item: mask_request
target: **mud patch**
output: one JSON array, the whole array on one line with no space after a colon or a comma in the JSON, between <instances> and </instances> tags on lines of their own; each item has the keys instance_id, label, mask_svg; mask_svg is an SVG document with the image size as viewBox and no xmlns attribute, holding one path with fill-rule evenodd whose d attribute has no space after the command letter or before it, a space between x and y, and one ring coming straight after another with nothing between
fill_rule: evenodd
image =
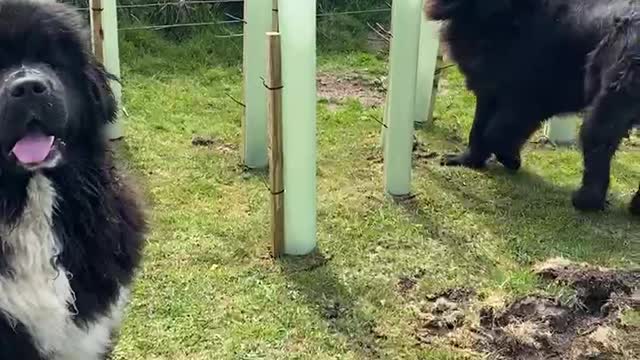
<instances>
[{"instance_id":1,"label":"mud patch","mask_svg":"<svg viewBox=\"0 0 640 360\"><path fill-rule=\"evenodd\" d=\"M427 296L427 300L434 301L438 299L443 298L453 301L459 304L467 304L476 294L475 290L468 288L462 287L460 288L454 288L448 289L440 293Z\"/></svg>"},{"instance_id":2,"label":"mud patch","mask_svg":"<svg viewBox=\"0 0 640 360\"><path fill-rule=\"evenodd\" d=\"M610 269L593 267L583 263L575 263L559 258L538 265L533 270L544 279L575 289L576 293L577 306L589 313L607 315L620 302L631 302L634 293L640 286L640 269L633 271L619 271Z\"/></svg>"},{"instance_id":3,"label":"mud patch","mask_svg":"<svg viewBox=\"0 0 640 360\"><path fill-rule=\"evenodd\" d=\"M452 288L438 294L430 295L426 297L427 303L422 306L418 314L418 324L415 336L420 343L427 344L431 344L435 342L440 338L448 336L458 329L465 325L466 315L469 306L469 302L475 293L472 289L462 288Z\"/></svg>"},{"instance_id":4,"label":"mud patch","mask_svg":"<svg viewBox=\"0 0 640 360\"><path fill-rule=\"evenodd\" d=\"M215 150L220 153L225 154L235 153L237 150L235 146L230 144L225 143L213 137L209 136L201 136L197 135L192 138L192 145L196 147L204 147L209 148Z\"/></svg>"},{"instance_id":5,"label":"mud patch","mask_svg":"<svg viewBox=\"0 0 640 360\"><path fill-rule=\"evenodd\" d=\"M334 320L345 317L349 313L349 309L342 304L338 301L333 302L324 306L322 314L325 319L330 320Z\"/></svg>"},{"instance_id":6,"label":"mud patch","mask_svg":"<svg viewBox=\"0 0 640 360\"><path fill-rule=\"evenodd\" d=\"M413 148L413 156L414 160L419 161L425 161L437 159L441 158L441 154L435 151L430 150L423 142L418 139L414 139Z\"/></svg>"},{"instance_id":7,"label":"mud patch","mask_svg":"<svg viewBox=\"0 0 640 360\"><path fill-rule=\"evenodd\" d=\"M401 277L398 282L397 286L398 290L401 294L406 294L413 290L417 285L419 280L417 278L410 276L406 277Z\"/></svg>"},{"instance_id":8,"label":"mud patch","mask_svg":"<svg viewBox=\"0 0 640 360\"><path fill-rule=\"evenodd\" d=\"M573 263L562 259L555 259L534 267L535 274L571 293L569 297L524 296L500 308L491 307L475 308L469 299L471 295L457 290L441 294L435 298L428 298L429 303L418 316L417 337L421 343L432 343L436 341L486 355L493 359L539 360L556 359L580 360L595 359L640 359L640 342L636 339L639 333L637 326L629 326L623 314L640 310L640 271L624 271L593 267L586 264Z\"/></svg>"},{"instance_id":9,"label":"mud patch","mask_svg":"<svg viewBox=\"0 0 640 360\"><path fill-rule=\"evenodd\" d=\"M415 289L419 282L421 278L423 278L425 274L425 270L420 270L411 275L400 276L397 283L397 288L398 292L402 295L406 295Z\"/></svg>"},{"instance_id":10,"label":"mud patch","mask_svg":"<svg viewBox=\"0 0 640 360\"><path fill-rule=\"evenodd\" d=\"M412 152L413 160L420 163L425 163L431 161L438 161L442 157L441 153L434 151L428 148L426 144L425 144L416 137L414 137ZM377 164L382 164L384 161L382 150L378 147L374 147L371 151L372 154L367 157L366 160L372 163Z\"/></svg>"},{"instance_id":11,"label":"mud patch","mask_svg":"<svg viewBox=\"0 0 640 360\"><path fill-rule=\"evenodd\" d=\"M359 100L362 105L366 107L379 107L383 105L385 101L384 85L382 80L376 79L369 79L365 76L357 74L346 74L342 75L327 73L319 73L317 79L318 97L332 105L342 104L349 99L354 99Z\"/></svg>"},{"instance_id":12,"label":"mud patch","mask_svg":"<svg viewBox=\"0 0 640 360\"><path fill-rule=\"evenodd\" d=\"M500 311L489 309L482 309L480 316L480 325L482 337L477 344L478 350L490 350L501 355L501 359L637 359L640 355L640 350L623 340L628 330L621 327L619 321L622 311L636 305L633 300L640 285L640 271L618 271L574 263L561 259L555 259L535 267L534 271L544 279L569 288L575 292L571 301L560 301L554 298L526 297L516 301Z\"/></svg>"}]
</instances>

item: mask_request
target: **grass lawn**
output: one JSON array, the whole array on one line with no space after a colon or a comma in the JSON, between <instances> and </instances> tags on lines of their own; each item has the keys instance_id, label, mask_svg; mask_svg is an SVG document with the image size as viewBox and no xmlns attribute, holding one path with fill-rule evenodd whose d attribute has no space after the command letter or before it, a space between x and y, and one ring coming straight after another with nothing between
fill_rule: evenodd
<instances>
[{"instance_id":1,"label":"grass lawn","mask_svg":"<svg viewBox=\"0 0 640 360\"><path fill-rule=\"evenodd\" d=\"M398 204L384 196L379 124L371 119L382 117L382 108L362 106L356 99L337 104L322 100L318 105L318 254L308 258L274 262L268 258L269 196L262 174L246 174L240 165L240 128L243 109L228 97L242 98L240 66L235 58L219 49L233 46L192 41L175 47L148 35L135 35L123 41L123 75L127 109L125 155L130 168L140 177L148 198L152 225L145 260L116 353L115 359L452 359L481 357L466 346L453 346L445 341L420 342L421 310L434 296L450 289L473 289L471 308L508 301L523 295L542 292L556 295L563 290L542 281L531 271L534 264L556 256L607 267L632 268L640 263L640 220L629 217L625 208L640 180L640 148L629 142L614 164L610 209L604 214L580 215L570 205L570 193L580 181L582 166L580 152L533 144L527 146L523 170L514 176L496 166L482 172L441 167L432 155L463 148L473 113L474 99L464 88L464 78L453 68L446 71L438 101L435 126L418 132L421 145L415 163L413 186L416 198ZM318 61L322 73L375 77L385 74L385 63L370 54L325 55ZM625 320L640 329L640 313L629 310ZM207 139L207 147L191 144L195 136Z\"/></svg>"}]
</instances>

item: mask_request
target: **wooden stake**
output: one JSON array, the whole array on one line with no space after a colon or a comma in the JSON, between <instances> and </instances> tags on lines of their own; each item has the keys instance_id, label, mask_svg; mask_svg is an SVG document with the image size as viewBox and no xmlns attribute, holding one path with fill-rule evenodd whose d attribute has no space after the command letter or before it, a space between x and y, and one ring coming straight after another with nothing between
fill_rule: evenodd
<instances>
[{"instance_id":1,"label":"wooden stake","mask_svg":"<svg viewBox=\"0 0 640 360\"><path fill-rule=\"evenodd\" d=\"M279 17L278 4L278 0L273 0L272 11L272 31L275 32L279 32Z\"/></svg>"},{"instance_id":2,"label":"wooden stake","mask_svg":"<svg viewBox=\"0 0 640 360\"><path fill-rule=\"evenodd\" d=\"M100 63L104 63L104 35L102 14L104 9L103 7L102 0L90 0L91 15L92 29L92 40L94 54L97 59Z\"/></svg>"},{"instance_id":3,"label":"wooden stake","mask_svg":"<svg viewBox=\"0 0 640 360\"><path fill-rule=\"evenodd\" d=\"M267 64L268 108L269 119L268 123L269 147L269 152L270 187L272 194L272 222L271 220L272 256L276 258L280 257L284 251L284 200L283 159L282 118L282 82L281 59L281 49L280 34L276 32L267 32L268 51Z\"/></svg>"}]
</instances>

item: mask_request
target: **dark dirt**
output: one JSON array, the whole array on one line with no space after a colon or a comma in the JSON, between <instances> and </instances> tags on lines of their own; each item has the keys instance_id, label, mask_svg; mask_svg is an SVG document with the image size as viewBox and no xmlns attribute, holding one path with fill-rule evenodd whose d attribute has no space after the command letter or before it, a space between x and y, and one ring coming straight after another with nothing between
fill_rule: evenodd
<instances>
[{"instance_id":1,"label":"dark dirt","mask_svg":"<svg viewBox=\"0 0 640 360\"><path fill-rule=\"evenodd\" d=\"M431 344L440 337L448 335L465 324L466 315L466 311L469 305L469 301L475 296L475 290L466 288L452 288L437 294L433 294L426 296L427 304L422 307L419 314L419 319L418 330L415 335L420 343Z\"/></svg>"},{"instance_id":2,"label":"dark dirt","mask_svg":"<svg viewBox=\"0 0 640 360\"><path fill-rule=\"evenodd\" d=\"M409 275L400 276L397 285L398 292L403 295L407 294L416 288L420 279L424 277L425 273L425 270L419 270L413 274Z\"/></svg>"},{"instance_id":3,"label":"dark dirt","mask_svg":"<svg viewBox=\"0 0 640 360\"><path fill-rule=\"evenodd\" d=\"M438 159L442 156L440 153L430 150L424 143L417 139L414 139L413 150L413 156L414 160L418 161L423 160L429 160Z\"/></svg>"},{"instance_id":4,"label":"dark dirt","mask_svg":"<svg viewBox=\"0 0 640 360\"><path fill-rule=\"evenodd\" d=\"M422 142L418 139L414 137L413 150L413 160L417 162L426 162L440 159L442 155L441 153L434 151L430 149ZM382 154L381 155L382 149L376 148L372 150L373 154L367 157L367 161L377 164L382 164L384 161Z\"/></svg>"},{"instance_id":5,"label":"dark dirt","mask_svg":"<svg viewBox=\"0 0 640 360\"><path fill-rule=\"evenodd\" d=\"M410 276L402 276L398 281L397 287L399 292L402 294L405 294L409 292L414 289L417 285L419 280L417 278Z\"/></svg>"},{"instance_id":6,"label":"dark dirt","mask_svg":"<svg viewBox=\"0 0 640 360\"><path fill-rule=\"evenodd\" d=\"M330 304L325 306L323 309L323 316L325 319L332 320L336 320L336 319L344 317L345 315L348 311L348 309L343 306L340 302L336 301L335 301Z\"/></svg>"},{"instance_id":7,"label":"dark dirt","mask_svg":"<svg viewBox=\"0 0 640 360\"><path fill-rule=\"evenodd\" d=\"M225 143L221 141L210 136L194 136L192 139L192 145L196 147L205 147L213 149L219 152L224 154L233 153L237 150L235 146L230 144Z\"/></svg>"},{"instance_id":8,"label":"dark dirt","mask_svg":"<svg viewBox=\"0 0 640 360\"><path fill-rule=\"evenodd\" d=\"M560 259L555 259L535 267L536 273L544 279L556 282L570 287L576 290L576 297L584 310L592 314L602 314L606 315L611 311L612 301L612 297L620 296L625 297L631 296L634 290L640 288L640 269L633 271L617 271L609 269L599 268L592 267L586 264L580 264L568 262Z\"/></svg>"},{"instance_id":9,"label":"dark dirt","mask_svg":"<svg viewBox=\"0 0 640 360\"><path fill-rule=\"evenodd\" d=\"M442 292L437 294L429 295L425 298L429 301L435 301L440 298L444 298L457 303L465 303L469 301L473 297L477 294L474 289L461 287L463 288L456 288L448 289Z\"/></svg>"},{"instance_id":10,"label":"dark dirt","mask_svg":"<svg viewBox=\"0 0 640 360\"><path fill-rule=\"evenodd\" d=\"M420 343L430 344L437 341L483 354L491 359L537 360L640 359L640 342L637 338L640 333L640 329L622 324L621 317L623 312L629 310L640 310L640 271L622 271L592 267L586 264L578 264L559 259L555 259L537 266L533 269L541 278L571 290L573 295L569 300L542 296L526 296L518 299L500 309L485 307L476 312L480 320L475 320L470 298L476 295L471 291L456 289L425 299L430 302L420 310L418 317L416 336Z\"/></svg>"},{"instance_id":11,"label":"dark dirt","mask_svg":"<svg viewBox=\"0 0 640 360\"><path fill-rule=\"evenodd\" d=\"M378 107L383 105L385 101L385 96L382 81L377 79L368 79L364 76L356 74L346 74L342 75L327 73L320 73L317 75L318 97L334 105L343 103L348 99L357 99L364 107Z\"/></svg>"}]
</instances>

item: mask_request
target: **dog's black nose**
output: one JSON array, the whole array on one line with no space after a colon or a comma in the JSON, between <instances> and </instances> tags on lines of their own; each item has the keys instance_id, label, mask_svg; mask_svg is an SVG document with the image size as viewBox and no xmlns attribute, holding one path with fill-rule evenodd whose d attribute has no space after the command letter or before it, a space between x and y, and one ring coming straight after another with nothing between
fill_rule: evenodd
<instances>
[{"instance_id":1,"label":"dog's black nose","mask_svg":"<svg viewBox=\"0 0 640 360\"><path fill-rule=\"evenodd\" d=\"M19 99L36 98L50 93L50 87L44 77L36 75L30 75L16 79L8 85L8 92L11 98L17 100Z\"/></svg>"}]
</instances>

